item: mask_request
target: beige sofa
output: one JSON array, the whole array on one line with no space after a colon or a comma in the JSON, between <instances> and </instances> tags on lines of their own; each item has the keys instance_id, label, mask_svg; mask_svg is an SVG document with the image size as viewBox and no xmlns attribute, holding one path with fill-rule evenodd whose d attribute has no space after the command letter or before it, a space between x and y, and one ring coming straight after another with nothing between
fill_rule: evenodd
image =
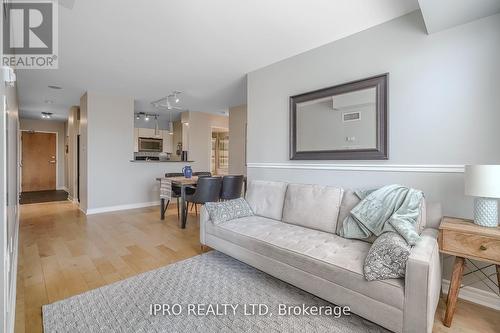
<instances>
[{"instance_id":1,"label":"beige sofa","mask_svg":"<svg viewBox=\"0 0 500 333\"><path fill-rule=\"evenodd\" d=\"M408 260L405 279L394 279L367 282L363 275L363 264L371 244L365 241L346 239L337 235L342 220L359 201L352 191L339 188L313 185L290 184L277 182L253 181L249 183L246 198L255 215L229 221L216 225L212 223L205 208L201 209L200 228L201 243L235 258L335 304L349 306L351 311L388 329L397 332L431 332L441 286L441 268L437 240L437 229L441 216L440 204L423 204L418 222L422 240L413 248Z\"/></svg>"}]
</instances>

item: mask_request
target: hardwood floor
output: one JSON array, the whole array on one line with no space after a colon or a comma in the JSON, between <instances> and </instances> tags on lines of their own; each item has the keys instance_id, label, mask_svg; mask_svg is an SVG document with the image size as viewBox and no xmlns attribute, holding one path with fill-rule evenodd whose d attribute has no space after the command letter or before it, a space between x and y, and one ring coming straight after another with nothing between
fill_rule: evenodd
<instances>
[{"instance_id":1,"label":"hardwood floor","mask_svg":"<svg viewBox=\"0 0 500 333\"><path fill-rule=\"evenodd\" d=\"M41 305L50 303L166 265L201 253L197 218L190 213L186 229L182 230L177 225L177 212L175 206L168 210L165 221L159 220L159 208L155 207L95 215L87 217L70 202L21 206L19 263L18 268L16 318L15 331L29 333L42 332Z\"/></svg>"},{"instance_id":2,"label":"hardwood floor","mask_svg":"<svg viewBox=\"0 0 500 333\"><path fill-rule=\"evenodd\" d=\"M42 332L41 306L150 270L193 256L201 253L199 241L199 228L197 219L193 214L189 214L187 228L183 230L178 228L176 206L169 208L165 221L159 220L159 208L155 207L87 216L82 213L70 202L55 202L35 205L22 205L21 210L19 262L18 268L16 318L15 332L20 333ZM433 331L437 333L460 332L497 332L500 325L500 312L460 300L451 328L444 327L441 322L444 312L444 301L440 304L436 317Z\"/></svg>"}]
</instances>

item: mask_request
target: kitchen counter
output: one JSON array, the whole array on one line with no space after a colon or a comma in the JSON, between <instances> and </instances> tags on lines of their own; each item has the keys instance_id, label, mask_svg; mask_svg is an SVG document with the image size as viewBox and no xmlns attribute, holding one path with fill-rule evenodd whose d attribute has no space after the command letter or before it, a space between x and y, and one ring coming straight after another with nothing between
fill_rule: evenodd
<instances>
[{"instance_id":1,"label":"kitchen counter","mask_svg":"<svg viewBox=\"0 0 500 333\"><path fill-rule=\"evenodd\" d=\"M132 160L129 162L140 163L192 163L196 161L183 161L169 160L165 161L153 160Z\"/></svg>"}]
</instances>

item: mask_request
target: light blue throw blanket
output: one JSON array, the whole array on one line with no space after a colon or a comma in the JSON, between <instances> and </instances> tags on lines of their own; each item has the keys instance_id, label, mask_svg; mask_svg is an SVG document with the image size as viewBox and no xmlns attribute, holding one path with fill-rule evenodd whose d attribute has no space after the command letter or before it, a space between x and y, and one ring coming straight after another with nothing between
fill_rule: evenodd
<instances>
[{"instance_id":1,"label":"light blue throw blanket","mask_svg":"<svg viewBox=\"0 0 500 333\"><path fill-rule=\"evenodd\" d=\"M409 245L415 245L420 238L417 229L417 222L423 197L423 193L421 191L399 185L388 185L376 190L364 190L356 191L356 194L362 201L352 209L349 216L345 219L340 233L342 237L348 238L363 239L367 238L373 235L378 236L385 232L397 232L406 240Z\"/></svg>"}]
</instances>

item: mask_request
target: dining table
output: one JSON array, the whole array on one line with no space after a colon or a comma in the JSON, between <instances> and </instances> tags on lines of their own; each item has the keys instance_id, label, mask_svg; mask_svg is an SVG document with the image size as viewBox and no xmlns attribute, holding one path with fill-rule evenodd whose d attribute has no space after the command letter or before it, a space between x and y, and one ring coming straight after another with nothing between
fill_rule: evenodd
<instances>
[{"instance_id":1,"label":"dining table","mask_svg":"<svg viewBox=\"0 0 500 333\"><path fill-rule=\"evenodd\" d=\"M181 191L181 195L179 199L180 210L180 214L179 227L183 229L186 227L187 216L186 203L186 188L191 187L196 185L198 180L198 176L192 176L189 178L182 176L178 176L176 177L166 177L171 181L172 187L179 187ZM161 220L164 220L165 216L165 199L161 197L160 201L161 209ZM160 181L162 178L157 178L156 180Z\"/></svg>"}]
</instances>

